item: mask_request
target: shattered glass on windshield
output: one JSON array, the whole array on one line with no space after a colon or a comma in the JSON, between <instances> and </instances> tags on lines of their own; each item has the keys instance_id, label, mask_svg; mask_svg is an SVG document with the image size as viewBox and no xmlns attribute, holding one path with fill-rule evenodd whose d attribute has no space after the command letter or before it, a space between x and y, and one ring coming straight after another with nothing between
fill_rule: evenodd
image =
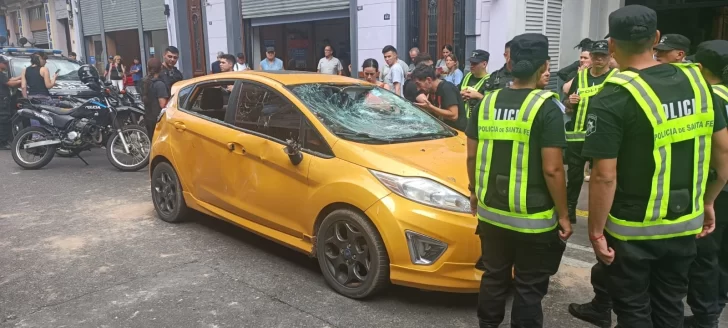
<instances>
[{"instance_id":1,"label":"shattered glass on windshield","mask_svg":"<svg viewBox=\"0 0 728 328\"><path fill-rule=\"evenodd\" d=\"M342 138L357 141L379 141L384 142L409 141L449 137L457 135L442 124L436 119L405 100L386 90L377 87L354 85L347 86L320 84L304 84L293 87L292 90L301 100L331 132Z\"/></svg>"}]
</instances>

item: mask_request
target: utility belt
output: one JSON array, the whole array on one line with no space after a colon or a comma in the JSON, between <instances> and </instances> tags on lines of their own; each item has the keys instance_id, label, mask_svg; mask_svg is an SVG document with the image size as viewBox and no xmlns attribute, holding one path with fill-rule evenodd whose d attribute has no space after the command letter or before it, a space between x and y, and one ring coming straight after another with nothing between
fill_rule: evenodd
<instances>
[{"instance_id":1,"label":"utility belt","mask_svg":"<svg viewBox=\"0 0 728 328\"><path fill-rule=\"evenodd\" d=\"M546 188L538 188L530 184L526 192L527 207L530 212L541 212L553 208L552 198L551 198L550 194ZM509 191L510 180L509 176L497 174L495 178L495 189L497 196L496 198L501 202L507 206L509 198L509 192L515 192L513 191Z\"/></svg>"}]
</instances>

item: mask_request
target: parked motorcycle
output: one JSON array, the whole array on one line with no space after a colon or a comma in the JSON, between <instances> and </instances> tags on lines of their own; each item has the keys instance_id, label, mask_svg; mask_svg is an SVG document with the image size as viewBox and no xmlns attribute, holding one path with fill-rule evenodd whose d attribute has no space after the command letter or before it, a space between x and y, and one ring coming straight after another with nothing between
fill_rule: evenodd
<instances>
[{"instance_id":1,"label":"parked motorcycle","mask_svg":"<svg viewBox=\"0 0 728 328\"><path fill-rule=\"evenodd\" d=\"M79 75L90 76L82 79L92 89L99 92L100 97L84 100L68 97L64 100L78 105L69 110L51 106L27 103L18 112L19 116L29 120L36 120L41 125L26 127L17 132L12 144L13 158L18 165L27 169L40 169L51 161L59 147L64 149L88 164L80 155L81 152L95 146L106 146L107 157L113 166L122 171L137 171L145 167L148 163L150 140L144 127L136 125L123 125L123 111L112 105L111 100L119 97L114 95L115 89L101 86L98 81L98 74L93 66L83 65L79 71ZM24 152L34 157L38 155L38 159L26 159ZM131 161L121 161L122 155L131 157Z\"/></svg>"}]
</instances>

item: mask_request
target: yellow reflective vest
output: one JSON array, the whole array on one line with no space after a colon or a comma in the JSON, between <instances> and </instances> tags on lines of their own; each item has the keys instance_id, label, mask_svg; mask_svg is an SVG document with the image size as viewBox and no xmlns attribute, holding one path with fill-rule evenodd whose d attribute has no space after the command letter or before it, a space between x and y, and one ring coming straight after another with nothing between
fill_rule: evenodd
<instances>
[{"instance_id":1,"label":"yellow reflective vest","mask_svg":"<svg viewBox=\"0 0 728 328\"><path fill-rule=\"evenodd\" d=\"M582 142L585 140L586 130L585 122L590 98L599 93L603 88L606 81L618 71L616 68L611 70L603 83L589 87L588 83L589 69L583 69L578 76L578 94L580 98L577 108L576 115L574 118L574 129L571 131L565 131L566 138L567 142Z\"/></svg>"},{"instance_id":2,"label":"yellow reflective vest","mask_svg":"<svg viewBox=\"0 0 728 328\"><path fill-rule=\"evenodd\" d=\"M498 95L502 89L498 89L486 95L480 106L478 121L478 151L476 159L476 191L479 201L477 215L480 220L503 228L525 233L540 233L552 230L558 225L554 208L538 213L528 213L526 206L526 199L528 184L529 150L530 132L534 119L544 102L553 97L559 99L555 93L543 90L533 90L526 98L516 116L516 120L495 120L495 106ZM494 142L499 141L512 141L511 169L509 179L509 210L505 211L487 206L484 202L490 176Z\"/></svg>"},{"instance_id":3,"label":"yellow reflective vest","mask_svg":"<svg viewBox=\"0 0 728 328\"><path fill-rule=\"evenodd\" d=\"M461 83L461 91L465 91L468 87L468 83L471 77L473 77L472 73L468 72L465 76ZM480 90L480 89L487 79L489 78L490 74L486 74L481 80L472 87L476 90ZM470 118L471 114L469 101L465 101L464 104L467 118Z\"/></svg>"},{"instance_id":4,"label":"yellow reflective vest","mask_svg":"<svg viewBox=\"0 0 728 328\"><path fill-rule=\"evenodd\" d=\"M654 148L652 150L655 168L652 178L651 191L643 221L639 222L624 220L610 214L605 229L612 236L621 240L649 240L664 239L698 234L702 229L704 214L703 200L709 169L711 143L714 121L713 103L709 87L703 78L696 64L675 64L689 79L695 98L695 112L690 115L668 120L660 99L650 86L635 72L628 71L617 73L605 82L622 86L629 91L646 115L653 129ZM693 197L690 202L692 209L689 213L672 220L666 219L670 197L670 179L672 171L672 144L686 141L693 142L694 146Z\"/></svg>"}]
</instances>

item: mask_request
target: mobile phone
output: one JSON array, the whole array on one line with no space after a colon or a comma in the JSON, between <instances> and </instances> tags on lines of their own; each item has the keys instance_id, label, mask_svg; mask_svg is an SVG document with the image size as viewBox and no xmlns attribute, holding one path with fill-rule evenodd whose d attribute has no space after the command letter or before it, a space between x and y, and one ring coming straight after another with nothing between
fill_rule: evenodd
<instances>
[{"instance_id":1,"label":"mobile phone","mask_svg":"<svg viewBox=\"0 0 728 328\"><path fill-rule=\"evenodd\" d=\"M55 73L56 74L58 74L60 71L60 69L57 69Z\"/></svg>"}]
</instances>

